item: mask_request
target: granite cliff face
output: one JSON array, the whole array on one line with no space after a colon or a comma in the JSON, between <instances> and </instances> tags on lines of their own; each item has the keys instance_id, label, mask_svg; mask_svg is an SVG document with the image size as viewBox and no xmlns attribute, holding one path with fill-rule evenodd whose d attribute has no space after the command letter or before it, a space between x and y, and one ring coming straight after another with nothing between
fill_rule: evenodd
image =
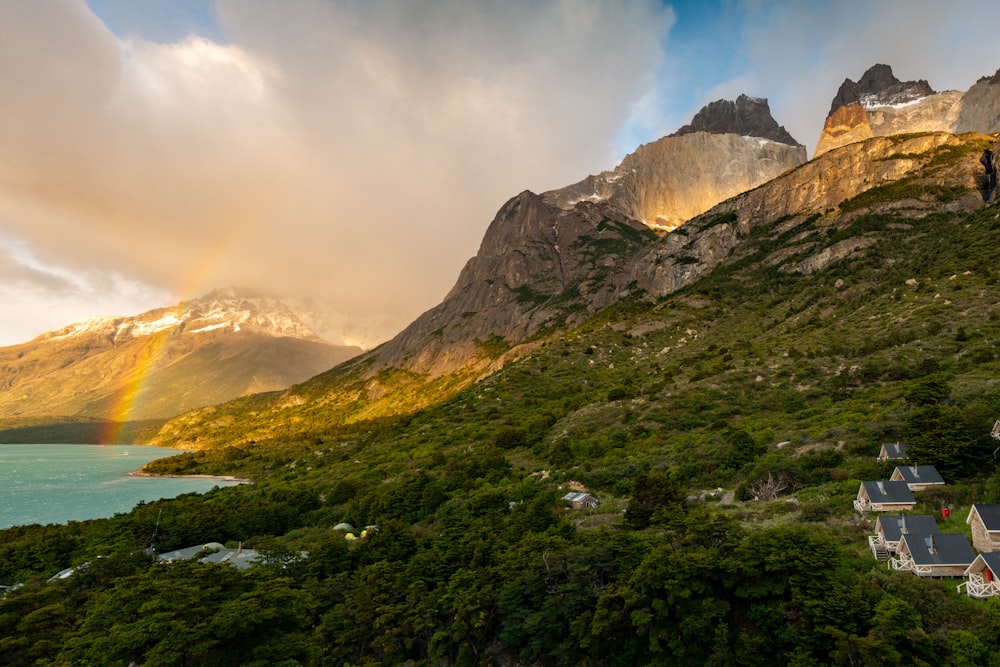
<instances>
[{"instance_id":1,"label":"granite cliff face","mask_svg":"<svg viewBox=\"0 0 1000 667\"><path fill-rule=\"evenodd\" d=\"M1000 70L991 76L981 78L963 96L952 131L956 133L970 132L974 131L988 133L1000 132Z\"/></svg>"},{"instance_id":2,"label":"granite cliff face","mask_svg":"<svg viewBox=\"0 0 1000 667\"><path fill-rule=\"evenodd\" d=\"M983 205L979 190L982 168L978 161L982 148L990 144L993 138L983 135L957 137L946 132L903 137L875 137L833 150L774 180L724 202L684 226L681 233L670 234L635 257L629 264L627 279L655 298L670 294L712 271L721 263L737 256L750 235L778 238L796 232L785 246L766 259L783 271L812 273L870 245L871 239L860 236L829 242L832 232L846 228L861 213L888 212L917 219L941 210L970 211ZM880 187L899 187L901 192L883 199L875 195ZM870 203L844 205L864 193L869 193Z\"/></svg>"},{"instance_id":3,"label":"granite cliff face","mask_svg":"<svg viewBox=\"0 0 1000 667\"><path fill-rule=\"evenodd\" d=\"M858 82L847 79L841 86L834 98L815 151L817 157L835 148L872 137L924 132L947 132L954 133L973 132L991 133L1000 130L1000 77L983 78L967 92L955 91L935 92L925 80L904 82L898 80L887 65L875 65L866 72Z\"/></svg>"},{"instance_id":4,"label":"granite cliff face","mask_svg":"<svg viewBox=\"0 0 1000 667\"><path fill-rule=\"evenodd\" d=\"M806 161L806 151L771 116L766 100L742 96L735 102L720 100L705 107L691 123L672 135L642 146L626 157L618 167L560 189L543 193L542 197L553 206L569 209L581 201L605 201L629 216L655 229L672 230L727 198L755 187Z\"/></svg>"},{"instance_id":5,"label":"granite cliff face","mask_svg":"<svg viewBox=\"0 0 1000 667\"><path fill-rule=\"evenodd\" d=\"M456 283L443 302L420 317L390 342L377 350L379 365L404 367L412 371L437 375L474 367L479 372L496 367L509 349L543 331L577 323L617 300L628 289L617 278L628 259L642 246L653 242L658 235L606 202L581 201L568 210L555 206L528 190L505 203L489 227L477 255L466 264Z\"/></svg>"}]
</instances>

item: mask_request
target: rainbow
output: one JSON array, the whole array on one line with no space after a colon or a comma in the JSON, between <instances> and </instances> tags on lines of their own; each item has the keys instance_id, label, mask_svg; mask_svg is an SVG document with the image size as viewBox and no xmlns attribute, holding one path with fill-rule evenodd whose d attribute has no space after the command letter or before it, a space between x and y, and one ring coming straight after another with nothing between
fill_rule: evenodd
<instances>
[{"instance_id":1,"label":"rainbow","mask_svg":"<svg viewBox=\"0 0 1000 667\"><path fill-rule=\"evenodd\" d=\"M169 340L175 331L173 327L149 334L149 343L141 349L140 355L135 364L130 370L127 380L113 402L112 407L108 412L109 419L99 436L100 444L141 444L122 441L126 425L133 421L145 389L152 374L161 364L161 358ZM230 224L218 234L214 242L209 246L195 265L196 269L184 280L180 289L172 290L174 294L179 294L181 300L189 298L204 286L221 258L231 246L239 225ZM181 312L179 304L162 310L168 313L172 312L179 317Z\"/></svg>"}]
</instances>

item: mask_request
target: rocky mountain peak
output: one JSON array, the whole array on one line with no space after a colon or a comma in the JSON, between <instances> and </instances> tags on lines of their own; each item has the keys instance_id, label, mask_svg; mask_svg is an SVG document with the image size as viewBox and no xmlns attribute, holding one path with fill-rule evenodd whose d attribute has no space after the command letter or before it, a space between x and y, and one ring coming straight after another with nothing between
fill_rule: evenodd
<instances>
[{"instance_id":1,"label":"rocky mountain peak","mask_svg":"<svg viewBox=\"0 0 1000 667\"><path fill-rule=\"evenodd\" d=\"M670 136L676 136L698 132L706 132L716 134L731 134L764 138L795 147L802 146L772 117L767 99L741 95L734 101L722 99L710 103L701 109L694 117L691 123L682 127Z\"/></svg>"},{"instance_id":2,"label":"rocky mountain peak","mask_svg":"<svg viewBox=\"0 0 1000 667\"><path fill-rule=\"evenodd\" d=\"M832 102L828 117L832 115L841 107L854 104L860 104L865 107L898 105L914 101L936 93L925 80L903 82L895 77L890 66L883 64L876 64L867 70L858 82L847 78L841 85Z\"/></svg>"},{"instance_id":3,"label":"rocky mountain peak","mask_svg":"<svg viewBox=\"0 0 1000 667\"><path fill-rule=\"evenodd\" d=\"M202 297L182 302L179 307L179 319L188 323L189 330L203 330L227 327L235 330L249 328L266 335L314 339L319 338L289 306L276 298L247 289L231 287L212 291Z\"/></svg>"},{"instance_id":4,"label":"rocky mountain peak","mask_svg":"<svg viewBox=\"0 0 1000 667\"><path fill-rule=\"evenodd\" d=\"M981 77L977 80L977 84L985 83L993 85L1000 84L1000 69L998 69L997 72L990 76L989 75Z\"/></svg>"}]
</instances>

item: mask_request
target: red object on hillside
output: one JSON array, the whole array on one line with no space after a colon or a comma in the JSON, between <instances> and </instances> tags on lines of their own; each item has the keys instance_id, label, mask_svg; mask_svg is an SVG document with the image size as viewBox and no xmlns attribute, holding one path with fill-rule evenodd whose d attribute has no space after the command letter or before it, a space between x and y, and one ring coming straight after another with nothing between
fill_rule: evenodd
<instances>
[{"instance_id":1,"label":"red object on hillside","mask_svg":"<svg viewBox=\"0 0 1000 667\"><path fill-rule=\"evenodd\" d=\"M941 514L943 519L948 519L948 518L950 514L950 509L948 508L942 508L941 510Z\"/></svg>"}]
</instances>

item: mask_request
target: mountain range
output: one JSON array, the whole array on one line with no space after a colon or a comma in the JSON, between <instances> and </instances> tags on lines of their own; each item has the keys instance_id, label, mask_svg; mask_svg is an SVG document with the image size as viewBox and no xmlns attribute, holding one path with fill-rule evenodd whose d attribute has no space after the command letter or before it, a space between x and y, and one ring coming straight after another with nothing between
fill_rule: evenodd
<instances>
[{"instance_id":1,"label":"mountain range","mask_svg":"<svg viewBox=\"0 0 1000 667\"><path fill-rule=\"evenodd\" d=\"M785 229L803 225L793 245L776 251L767 261L787 272L816 272L871 245L863 235L829 242L830 232L853 219L839 208L841 203L890 183L908 183L915 196L892 204L894 214L921 216L940 207L940 192L956 192L946 208L968 212L982 204L977 147L988 139L965 140L950 130L1000 131L1000 74L983 78L968 92L935 93L926 81L899 82L887 65L875 65L856 82L847 79L835 95L813 159L807 163L805 148L773 118L766 100L747 96L710 103L674 134L638 148L613 169L559 189L537 194L525 190L504 204L488 228L476 257L470 259L445 299L383 345L365 354L354 348L335 348L317 338L293 313L276 301L224 292L133 318L99 318L43 335L27 344L0 349L0 413L6 420L44 417L121 419L128 404L127 419L167 419L193 409L157 437L171 443L211 406L239 396L294 387L270 400L284 406L308 399L338 406L343 418L355 419L419 408L489 375L551 337L583 323L611 305L630 299L656 300L687 287L738 255L747 239L780 219Z\"/></svg>"},{"instance_id":2,"label":"mountain range","mask_svg":"<svg viewBox=\"0 0 1000 667\"><path fill-rule=\"evenodd\" d=\"M383 345L272 398L268 416L242 428L246 439L266 438L272 422L306 406L329 411L333 419L355 420L421 409L490 374L617 303L638 300L653 303L696 283L722 266L746 255L748 240L763 237L788 240L762 260L782 273L811 274L870 251L875 244L869 234L847 234L860 212L844 206L867 195L872 200L859 211L919 219L936 212L968 213L983 206L981 152L994 141L989 135L920 131L929 115L897 120L894 135L872 137L827 150L806 163L804 150L771 116L765 100L742 96L734 102L713 102L676 134L640 148L613 170L546 193L521 192L503 205L488 228L477 255L469 261L445 299ZM856 97L888 103L921 101L930 93L927 84L900 84L887 66L877 65L854 87L843 85L832 103L839 109ZM195 439L203 446L229 437L206 416L217 413L214 408L182 416L165 426L156 441L192 447ZM974 103L967 101L965 118L1000 100L1000 86L981 80ZM742 174L730 182L735 192L721 194L719 173ZM692 216L671 232L661 221ZM983 132L1000 131L1000 122L983 124ZM685 182L672 193L669 183ZM889 190L883 203L877 195Z\"/></svg>"}]
</instances>

